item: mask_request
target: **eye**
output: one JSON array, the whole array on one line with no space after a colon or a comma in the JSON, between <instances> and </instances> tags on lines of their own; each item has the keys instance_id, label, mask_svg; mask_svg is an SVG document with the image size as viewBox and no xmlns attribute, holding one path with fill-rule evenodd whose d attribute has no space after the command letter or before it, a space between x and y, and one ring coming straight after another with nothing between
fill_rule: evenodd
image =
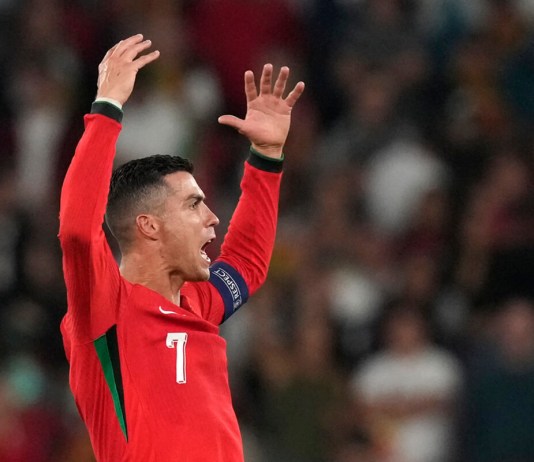
<instances>
[{"instance_id":1,"label":"eye","mask_svg":"<svg viewBox=\"0 0 534 462\"><path fill-rule=\"evenodd\" d=\"M191 205L191 209L197 209L201 202L201 200L200 199L196 199Z\"/></svg>"}]
</instances>

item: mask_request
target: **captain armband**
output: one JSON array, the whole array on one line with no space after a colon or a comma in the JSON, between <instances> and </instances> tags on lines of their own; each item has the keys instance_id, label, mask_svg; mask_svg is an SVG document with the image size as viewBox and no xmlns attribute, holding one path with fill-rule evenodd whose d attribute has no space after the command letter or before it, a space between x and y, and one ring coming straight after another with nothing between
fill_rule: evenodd
<instances>
[{"instance_id":1,"label":"captain armband","mask_svg":"<svg viewBox=\"0 0 534 462\"><path fill-rule=\"evenodd\" d=\"M249 294L247 285L245 281L238 271L228 264L224 262L216 262L210 269L210 277L209 282L215 287L222 297L224 304L224 315L223 322L227 319L242 305L248 300Z\"/></svg>"}]
</instances>

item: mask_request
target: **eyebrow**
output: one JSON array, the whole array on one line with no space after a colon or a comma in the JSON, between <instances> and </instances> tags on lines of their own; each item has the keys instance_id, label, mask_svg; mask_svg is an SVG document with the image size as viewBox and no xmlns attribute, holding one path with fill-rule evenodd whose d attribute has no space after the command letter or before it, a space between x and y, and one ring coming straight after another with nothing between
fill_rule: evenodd
<instances>
[{"instance_id":1,"label":"eyebrow","mask_svg":"<svg viewBox=\"0 0 534 462\"><path fill-rule=\"evenodd\" d=\"M194 193L186 197L184 201L187 202L193 199L195 200L204 201L206 200L206 196L202 194Z\"/></svg>"}]
</instances>

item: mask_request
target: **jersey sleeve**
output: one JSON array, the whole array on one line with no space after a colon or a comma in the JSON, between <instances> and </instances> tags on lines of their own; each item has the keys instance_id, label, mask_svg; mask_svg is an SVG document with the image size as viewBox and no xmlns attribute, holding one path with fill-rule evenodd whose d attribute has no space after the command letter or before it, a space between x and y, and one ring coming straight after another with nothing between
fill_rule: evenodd
<instances>
[{"instance_id":1,"label":"jersey sleeve","mask_svg":"<svg viewBox=\"0 0 534 462\"><path fill-rule=\"evenodd\" d=\"M202 316L211 322L220 323L229 318L263 283L266 279L274 245L278 215L278 204L283 162L265 157L251 150L251 154L245 164L243 177L241 183L241 196L230 222L228 230L221 248L221 253L210 269L210 282L189 284L186 290L188 297L194 292L202 312Z\"/></svg>"},{"instance_id":2,"label":"jersey sleeve","mask_svg":"<svg viewBox=\"0 0 534 462\"><path fill-rule=\"evenodd\" d=\"M73 336L72 341L81 343L95 340L115 323L119 297L120 279L119 268L108 245L102 226L107 202L116 144L121 128L122 111L114 106L106 103L94 103L90 114L85 116L85 130L79 142L65 178L61 192L59 238L63 254L63 269L67 292L68 310L65 320Z\"/></svg>"}]
</instances>

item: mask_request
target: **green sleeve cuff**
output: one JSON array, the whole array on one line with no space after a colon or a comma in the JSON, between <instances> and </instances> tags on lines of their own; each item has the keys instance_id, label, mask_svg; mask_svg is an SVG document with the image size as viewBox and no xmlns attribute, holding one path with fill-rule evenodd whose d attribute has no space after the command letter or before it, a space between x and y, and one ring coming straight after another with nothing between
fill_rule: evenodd
<instances>
[{"instance_id":1,"label":"green sleeve cuff","mask_svg":"<svg viewBox=\"0 0 534 462\"><path fill-rule=\"evenodd\" d=\"M247 160L249 164L261 170L274 173L280 173L283 169L284 156L282 153L282 157L278 159L271 158L260 153L256 150L250 146L250 152L249 156Z\"/></svg>"},{"instance_id":2,"label":"green sleeve cuff","mask_svg":"<svg viewBox=\"0 0 534 462\"><path fill-rule=\"evenodd\" d=\"M123 115L123 111L113 104L103 101L96 101L92 103L91 114L100 114L108 117L120 123L122 122Z\"/></svg>"}]
</instances>

